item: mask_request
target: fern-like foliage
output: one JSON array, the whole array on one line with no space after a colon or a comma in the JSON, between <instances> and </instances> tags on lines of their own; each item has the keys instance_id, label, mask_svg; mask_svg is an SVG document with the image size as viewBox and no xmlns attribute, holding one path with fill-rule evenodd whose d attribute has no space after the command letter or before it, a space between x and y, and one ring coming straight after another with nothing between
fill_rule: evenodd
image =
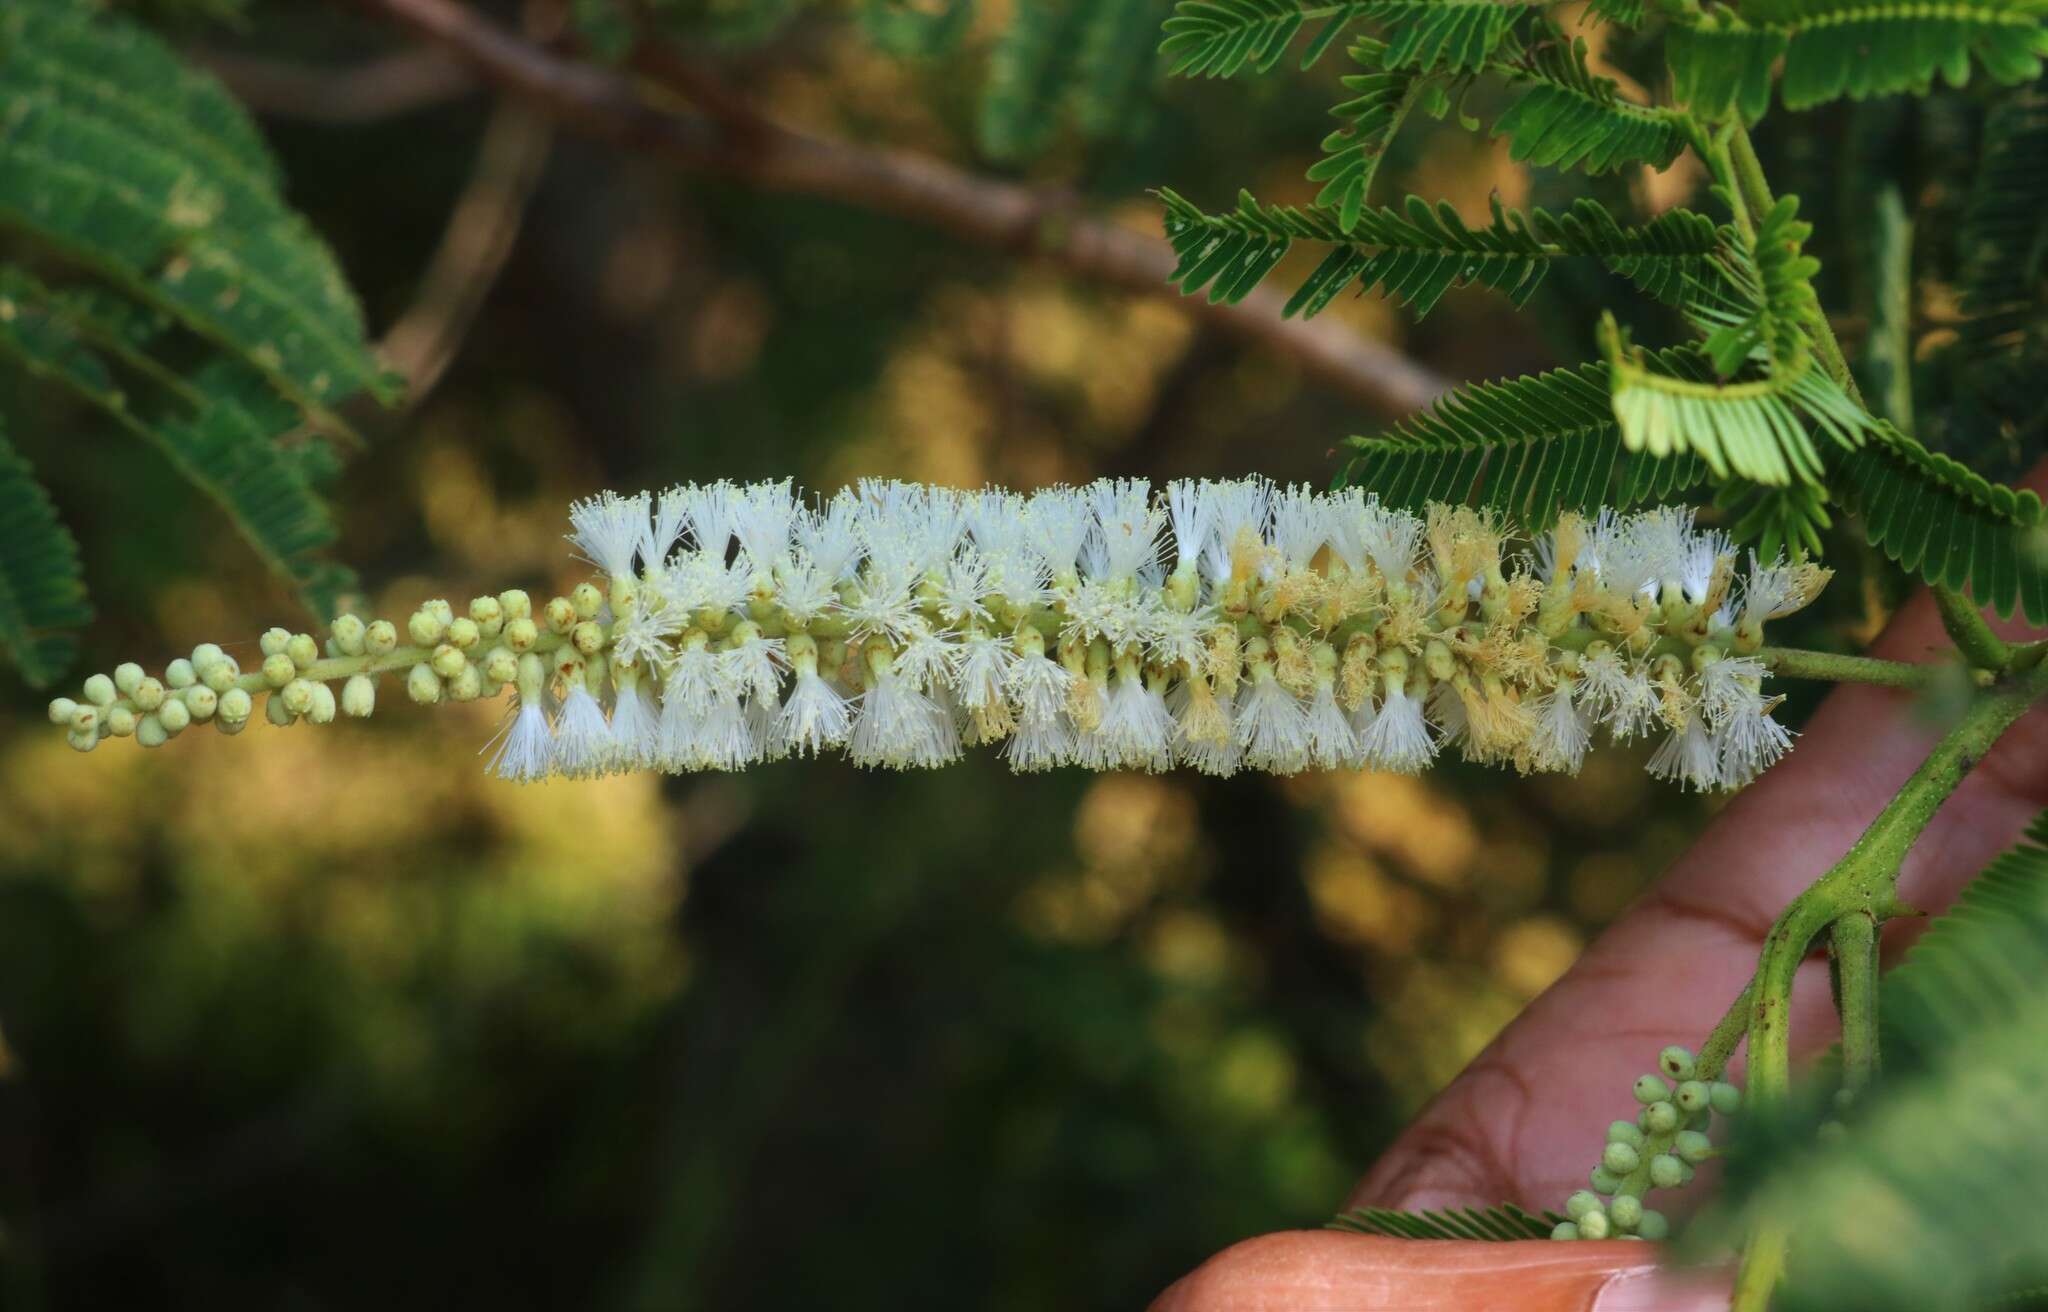
<instances>
[{"instance_id":1,"label":"fern-like foliage","mask_svg":"<svg viewBox=\"0 0 2048 1312\"><path fill-rule=\"evenodd\" d=\"M1407 70L1386 70L1384 43L1363 39L1353 44L1349 55L1365 72L1345 76L1340 80L1353 97L1333 107L1330 113L1344 124L1322 140L1323 158L1308 170L1308 179L1324 183L1315 204L1335 212L1339 228L1348 235L1357 225L1376 173L1391 141L1415 103L1431 84L1427 77Z\"/></svg>"},{"instance_id":2,"label":"fern-like foliage","mask_svg":"<svg viewBox=\"0 0 2048 1312\"><path fill-rule=\"evenodd\" d=\"M0 427L0 544L0 602L0 646L31 685L47 686L67 669L75 654L75 641L67 631L86 624L91 618L77 545L26 461L8 442L4 429Z\"/></svg>"},{"instance_id":3,"label":"fern-like foliage","mask_svg":"<svg viewBox=\"0 0 2048 1312\"><path fill-rule=\"evenodd\" d=\"M333 530L314 485L333 465L327 445L307 429L343 430L331 407L361 391L389 400L397 389L365 344L361 314L328 249L281 197L279 174L251 120L214 80L185 68L160 41L132 24L69 0L14 0L0 11L0 86L7 87L7 110L0 117L0 229L20 263L0 263L0 358L88 404L111 426L154 444L197 489L219 503L253 547L317 609L328 609L350 576L317 556ZM24 579L73 551L53 520L21 510L30 500L16 496L18 533L0 536L0 573ZM30 677L46 677L67 649L40 636L57 608L35 622L35 644L4 640ZM15 464L8 477L27 481L27 465Z\"/></svg>"},{"instance_id":4,"label":"fern-like foliage","mask_svg":"<svg viewBox=\"0 0 2048 1312\"><path fill-rule=\"evenodd\" d=\"M1595 17L1624 27L1637 27L1643 23L1645 15L1645 0L1590 0L1587 11Z\"/></svg>"},{"instance_id":5,"label":"fern-like foliage","mask_svg":"<svg viewBox=\"0 0 2048 1312\"><path fill-rule=\"evenodd\" d=\"M2013 85L2038 76L2048 49L2048 4L2041 0L1970 0L1921 3L1916 0L1745 0L1736 12L1723 11L1703 25L1674 27L1668 47L1680 99L1707 114L1721 114L1736 106L1752 122L1767 109L1769 69L1781 55L1784 61L1780 94L1787 108L1803 109L1838 99L1930 90L1938 75L1959 86L1967 81L1974 61L1995 81Z\"/></svg>"},{"instance_id":6,"label":"fern-like foliage","mask_svg":"<svg viewBox=\"0 0 2048 1312\"><path fill-rule=\"evenodd\" d=\"M1592 513L1603 505L1622 507L1669 498L1706 480L1707 470L1697 457L1661 459L1626 449L1610 402L1606 368L1592 364L1535 375L1466 385L1446 394L1429 410L1380 433L1348 439L1351 454L1338 475L1338 484L1367 487L1386 504L1419 511L1426 502L1442 501L1492 507L1533 530L1547 529L1564 510ZM1708 368L1696 350L1681 348L1659 354L1655 364L1663 373L1704 377Z\"/></svg>"},{"instance_id":7,"label":"fern-like foliage","mask_svg":"<svg viewBox=\"0 0 2048 1312\"><path fill-rule=\"evenodd\" d=\"M2048 1030L2048 817L2041 818L2021 843L1991 863L1880 986L1879 1004L1886 1068L1881 1081L1862 1093L1847 1114L1851 1133L1815 1145L1809 1131L1823 1113L1820 1097L1776 1116L1760 1112L1738 1139L1728 1175L1729 1202L1698 1228L1708 1242L1734 1235L1762 1214L1789 1226L1794 1257L1773 1308L1933 1312L1982 1307L2015 1290L2048 1284L2048 1228L2040 1225L2041 1178L2048 1164Z\"/></svg>"},{"instance_id":8,"label":"fern-like foliage","mask_svg":"<svg viewBox=\"0 0 2048 1312\"><path fill-rule=\"evenodd\" d=\"M1470 75L1481 70L1525 15L1536 12L1533 6L1501 0L1375 0L1364 8L1364 16L1378 23L1385 34L1385 68Z\"/></svg>"},{"instance_id":9,"label":"fern-like foliage","mask_svg":"<svg viewBox=\"0 0 2048 1312\"><path fill-rule=\"evenodd\" d=\"M1570 257L1600 257L1653 295L1673 295L1689 281L1707 277L1723 239L1713 222L1686 210L1672 210L1643 225L1624 229L1601 205L1583 198L1561 215L1535 209L1526 215L1494 205L1489 225L1469 228L1452 208L1409 197L1402 209L1367 208L1348 232L1337 215L1323 209L1264 205L1246 191L1233 212L1212 216L1170 190L1161 190L1167 235L1179 259L1170 279L1185 295L1207 290L1210 301L1239 301L1273 270L1297 240L1327 244L1333 249L1288 300L1283 313L1312 317L1350 286L1379 289L1425 316L1453 286L1480 285L1502 292L1519 306L1537 289L1551 260Z\"/></svg>"},{"instance_id":10,"label":"fern-like foliage","mask_svg":"<svg viewBox=\"0 0 2048 1312\"><path fill-rule=\"evenodd\" d=\"M1136 116L1139 93L1151 78L1156 61L1152 43L1160 0L1046 0L1018 7L994 44L976 122L982 152L998 160L1015 161L1043 149L1066 113L1088 137L1104 136L1128 126Z\"/></svg>"},{"instance_id":11,"label":"fern-like foliage","mask_svg":"<svg viewBox=\"0 0 2048 1312\"><path fill-rule=\"evenodd\" d=\"M1487 1209L1469 1208L1427 1212L1407 1212L1378 1208L1354 1208L1335 1216L1326 1228L1361 1234L1419 1240L1473 1240L1503 1242L1548 1238L1553 1228L1567 1218L1550 1212L1537 1217L1510 1203Z\"/></svg>"},{"instance_id":12,"label":"fern-like foliage","mask_svg":"<svg viewBox=\"0 0 2048 1312\"><path fill-rule=\"evenodd\" d=\"M1172 74L1185 76L1231 77L1247 67L1265 73L1279 62L1298 33L1310 22L1309 14L1297 0L1180 0L1162 28L1165 35L1159 50L1168 57ZM1302 56L1301 67L1310 67L1327 51L1343 31L1370 7L1365 3L1347 3L1317 10L1320 24Z\"/></svg>"},{"instance_id":13,"label":"fern-like foliage","mask_svg":"<svg viewBox=\"0 0 2048 1312\"><path fill-rule=\"evenodd\" d=\"M1587 65L1583 38L1567 42L1555 37L1534 47L1523 64L1508 69L1511 80L1527 88L1496 122L1493 135L1509 138L1511 157L1539 166L1581 170L1596 175L1640 163L1660 170L1669 166L1688 142L1680 115L1623 100L1614 81L1594 75Z\"/></svg>"}]
</instances>

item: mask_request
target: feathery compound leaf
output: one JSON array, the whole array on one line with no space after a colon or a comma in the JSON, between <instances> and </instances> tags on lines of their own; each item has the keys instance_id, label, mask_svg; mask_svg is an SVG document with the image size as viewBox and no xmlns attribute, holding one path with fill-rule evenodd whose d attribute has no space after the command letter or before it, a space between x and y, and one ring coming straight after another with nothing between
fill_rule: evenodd
<instances>
[{"instance_id":1,"label":"feathery compound leaf","mask_svg":"<svg viewBox=\"0 0 2048 1312\"><path fill-rule=\"evenodd\" d=\"M1672 25L1665 34L1665 50L1673 80L1673 98L1703 118L1723 118L1738 112L1747 123L1760 119L1769 108L1772 68L1785 51L1788 37L1778 30L1746 27L1725 18L1714 25Z\"/></svg>"},{"instance_id":2,"label":"feathery compound leaf","mask_svg":"<svg viewBox=\"0 0 2048 1312\"><path fill-rule=\"evenodd\" d=\"M62 0L17 0L0 19L0 82L10 89L7 115L0 123L0 227L18 230L139 299L162 308L224 350L234 353L303 405L322 406L367 388L388 399L393 390L363 342L361 314L326 247L278 195L274 170L240 108L211 80L182 67L159 42L135 26Z\"/></svg>"},{"instance_id":3,"label":"feathery compound leaf","mask_svg":"<svg viewBox=\"0 0 2048 1312\"><path fill-rule=\"evenodd\" d=\"M1581 168L1590 175L1610 172L1632 164L1645 164L1659 170L1667 168L1688 143L1681 116L1670 111L1634 104L1621 99L1613 81L1595 76L1585 64L1585 42L1575 38L1568 46L1556 41L1533 51L1526 66L1511 76L1528 87L1497 121L1492 135L1509 137L1511 158L1544 167Z\"/></svg>"},{"instance_id":4,"label":"feathery compound leaf","mask_svg":"<svg viewBox=\"0 0 2048 1312\"><path fill-rule=\"evenodd\" d=\"M1363 39L1352 46L1349 56L1368 72L1343 76L1341 82L1354 97L1332 108L1331 114L1346 124L1323 139L1324 158L1309 169L1307 179L1325 183L1315 200L1318 206L1336 211L1339 227L1347 234L1356 226L1378 168L1393 137L1428 82L1423 76L1407 71L1383 71L1384 44Z\"/></svg>"},{"instance_id":5,"label":"feathery compound leaf","mask_svg":"<svg viewBox=\"0 0 2048 1312\"><path fill-rule=\"evenodd\" d=\"M301 427L298 412L253 371L219 355L166 391L169 404L161 408L135 404L94 346L126 362L122 326L88 323L78 318L78 301L59 301L19 271L0 267L0 353L106 414L124 429L157 447L183 476L220 505L269 566L298 587L310 608L324 616L333 613L334 598L353 583L348 571L317 555L335 536L330 516L312 484L332 470L325 445L312 438L292 449L276 439Z\"/></svg>"},{"instance_id":6,"label":"feathery compound leaf","mask_svg":"<svg viewBox=\"0 0 2048 1312\"><path fill-rule=\"evenodd\" d=\"M0 646L30 685L44 687L64 672L75 657L75 640L65 631L82 626L91 620L76 542L58 518L53 504L26 461L12 448L0 426Z\"/></svg>"},{"instance_id":7,"label":"feathery compound leaf","mask_svg":"<svg viewBox=\"0 0 2048 1312\"><path fill-rule=\"evenodd\" d=\"M1156 61L1151 39L1159 0L1047 0L1018 7L994 46L977 122L981 148L993 158L1012 161L1032 155L1047 145L1065 110L1085 135L1098 138L1128 126L1137 115L1139 92L1148 82Z\"/></svg>"},{"instance_id":8,"label":"feathery compound leaf","mask_svg":"<svg viewBox=\"0 0 2048 1312\"><path fill-rule=\"evenodd\" d=\"M2032 492L1993 483L1948 457L1929 450L1889 425L1878 425L1876 439L1833 461L1831 483L1860 517L1866 537L1906 571L1926 581L1960 589L2007 617L2017 604L2031 623L2048 623L2048 529L2044 529L2041 499Z\"/></svg>"},{"instance_id":9,"label":"feathery compound leaf","mask_svg":"<svg viewBox=\"0 0 2048 1312\"><path fill-rule=\"evenodd\" d=\"M2039 1224L2040 1178L2048 1168L2048 1104L2038 1093L2048 1079L2048 846L2048 822L2037 820L2024 841L1992 862L1881 985L1879 1004L1887 1069L1848 1109L1848 1133L1818 1144L1811 1135L1822 1091L1775 1115L1760 1109L1737 1139L1727 1179L1728 1201L1700 1227L1709 1242L1737 1235L1762 1215L1786 1225L1794 1258L1772 1305L1798 1310L1852 1308L1883 1312L1962 1312L2048 1279L2048 1228Z\"/></svg>"},{"instance_id":10,"label":"feathery compound leaf","mask_svg":"<svg viewBox=\"0 0 2048 1312\"><path fill-rule=\"evenodd\" d=\"M1645 0L1589 0L1588 11L1597 17L1621 26L1636 27L1642 24L1645 13Z\"/></svg>"},{"instance_id":11,"label":"feathery compound leaf","mask_svg":"<svg viewBox=\"0 0 2048 1312\"><path fill-rule=\"evenodd\" d=\"M1999 102L1986 117L1982 155L1971 189L1960 232L1961 269L1958 288L1962 309L1971 317L1960 330L1961 340L1972 352L2014 352L2029 333L2039 333L2048 310L2048 91L2032 86Z\"/></svg>"},{"instance_id":12,"label":"feathery compound leaf","mask_svg":"<svg viewBox=\"0 0 2048 1312\"><path fill-rule=\"evenodd\" d=\"M1278 62L1310 16L1296 0L1178 0L1173 15L1164 22L1160 52L1170 58L1170 72L1184 76L1231 77L1249 64L1255 72L1267 72ZM1371 7L1365 3L1349 3L1315 10L1325 25L1311 41L1301 64L1310 67L1330 46L1342 30Z\"/></svg>"},{"instance_id":13,"label":"feathery compound leaf","mask_svg":"<svg viewBox=\"0 0 2048 1312\"><path fill-rule=\"evenodd\" d=\"M1370 1235L1423 1240L1474 1240L1503 1242L1548 1238L1554 1226L1567 1218L1550 1212L1537 1217L1509 1202L1489 1209L1468 1208L1429 1212L1409 1212L1378 1208L1353 1208L1333 1218L1326 1228Z\"/></svg>"},{"instance_id":14,"label":"feathery compound leaf","mask_svg":"<svg viewBox=\"0 0 2048 1312\"><path fill-rule=\"evenodd\" d=\"M1610 403L1606 366L1589 364L1536 375L1465 385L1445 395L1428 410L1378 434L1347 439L1354 453L1338 476L1339 485L1364 487L1388 505L1416 511L1432 500L1498 508L1531 532L1549 528L1566 509L1591 514L1603 505L1623 508L1649 500L1664 500L1705 480L1707 470L1689 454L1665 460L1626 450ZM1655 358L1660 370L1705 377L1708 369L1695 350L1679 347Z\"/></svg>"},{"instance_id":15,"label":"feathery compound leaf","mask_svg":"<svg viewBox=\"0 0 2048 1312\"><path fill-rule=\"evenodd\" d=\"M1162 188L1166 234L1180 259L1168 280L1190 295L1207 288L1211 302L1240 300L1271 272L1297 239L1329 244L1334 248L1288 300L1284 314L1312 316L1355 282L1362 289L1378 288L1425 316L1452 286L1481 285L1502 292L1519 306L1537 289L1549 261L1561 257L1598 256L1656 295L1708 274L1722 241L1714 224L1698 215L1675 209L1637 228L1623 228L1595 202L1582 199L1561 216L1536 209L1527 216L1493 205L1493 222L1481 229L1468 228L1453 208L1409 197L1402 209L1364 208L1348 233L1337 215L1322 209L1263 205L1245 191L1235 212L1210 216L1174 192Z\"/></svg>"},{"instance_id":16,"label":"feathery compound leaf","mask_svg":"<svg viewBox=\"0 0 2048 1312\"><path fill-rule=\"evenodd\" d=\"M1384 67L1424 72L1477 73L1523 17L1538 10L1533 5L1503 0L1375 0L1364 8L1364 16L1381 24L1385 37Z\"/></svg>"}]
</instances>

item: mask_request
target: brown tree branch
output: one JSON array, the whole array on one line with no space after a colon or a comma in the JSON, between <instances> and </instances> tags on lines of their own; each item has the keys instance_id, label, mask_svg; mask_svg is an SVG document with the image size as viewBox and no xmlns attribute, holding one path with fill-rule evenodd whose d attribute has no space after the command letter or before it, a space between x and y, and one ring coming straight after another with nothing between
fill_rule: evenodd
<instances>
[{"instance_id":1,"label":"brown tree branch","mask_svg":"<svg viewBox=\"0 0 2048 1312\"><path fill-rule=\"evenodd\" d=\"M457 56L490 82L541 105L584 132L690 169L718 173L767 191L824 198L934 227L960 240L1037 259L1094 282L1147 294L1173 296L1165 281L1176 259L1162 239L1083 215L1073 198L1010 182L978 177L941 161L896 149L833 140L773 123L723 97L692 89L682 65L668 69L661 84L686 95L694 114L653 105L633 83L607 70L567 60L509 33L456 0L348 0L357 7L403 27ZM1396 417L1423 407L1446 389L1446 382L1407 356L1328 321L1283 320L1278 297L1261 288L1234 306L1175 296L1177 304L1239 338L1272 349L1379 414Z\"/></svg>"}]
</instances>

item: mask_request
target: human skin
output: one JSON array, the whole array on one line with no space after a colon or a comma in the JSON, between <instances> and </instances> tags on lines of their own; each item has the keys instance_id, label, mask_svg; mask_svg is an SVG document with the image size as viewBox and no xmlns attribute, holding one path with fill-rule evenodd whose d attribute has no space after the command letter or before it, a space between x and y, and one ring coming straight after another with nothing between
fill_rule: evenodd
<instances>
[{"instance_id":1,"label":"human skin","mask_svg":"<svg viewBox=\"0 0 2048 1312\"><path fill-rule=\"evenodd\" d=\"M1499 1204L1559 1208L1596 1162L1608 1121L1636 1110L1630 1086L1668 1043L1697 1048L1751 975L1771 920L1797 893L1835 862L1924 758L1938 734L1902 691L1846 685L1829 694L1788 757L1719 813L1692 848L1431 1103L1357 1185L1346 1205L1425 1209ZM1331 1231L1296 1231L1252 1239L1221 1252L1160 1296L1153 1312L1315 1312L1375 1308L1657 1308L1680 1312L1726 1306L1725 1287L1681 1290L1645 1268L1644 1245L1611 1242L1556 1244L1575 1256L1538 1259L1544 1245L1387 1242ZM2048 709L2037 708L2004 736L1941 809L1904 863L1898 889L1907 904L1936 913L2048 803ZM1823 1049L1838 1037L1822 955L1815 953L1802 965L1793 996L1791 1038L1795 1058ZM1922 593L1896 615L1871 654L1907 662L1953 658L1931 598ZM1679 1216L1713 1187L1709 1169L1690 1187L1652 1199L1661 1210ZM1887 965L1925 928L1922 920L1888 923L1882 944ZM1994 625L2009 637L2039 636L2014 625Z\"/></svg>"}]
</instances>

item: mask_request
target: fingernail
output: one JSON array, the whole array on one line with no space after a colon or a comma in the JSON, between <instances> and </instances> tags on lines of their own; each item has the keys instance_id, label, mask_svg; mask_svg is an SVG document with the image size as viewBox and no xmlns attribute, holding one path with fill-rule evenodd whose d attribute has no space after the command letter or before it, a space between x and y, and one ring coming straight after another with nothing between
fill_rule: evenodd
<instances>
[{"instance_id":1,"label":"fingernail","mask_svg":"<svg viewBox=\"0 0 2048 1312\"><path fill-rule=\"evenodd\" d=\"M1730 1304L1732 1273L1726 1268L1671 1268L1659 1267L1622 1272L1604 1286L1594 1300L1591 1312L1726 1312Z\"/></svg>"}]
</instances>

